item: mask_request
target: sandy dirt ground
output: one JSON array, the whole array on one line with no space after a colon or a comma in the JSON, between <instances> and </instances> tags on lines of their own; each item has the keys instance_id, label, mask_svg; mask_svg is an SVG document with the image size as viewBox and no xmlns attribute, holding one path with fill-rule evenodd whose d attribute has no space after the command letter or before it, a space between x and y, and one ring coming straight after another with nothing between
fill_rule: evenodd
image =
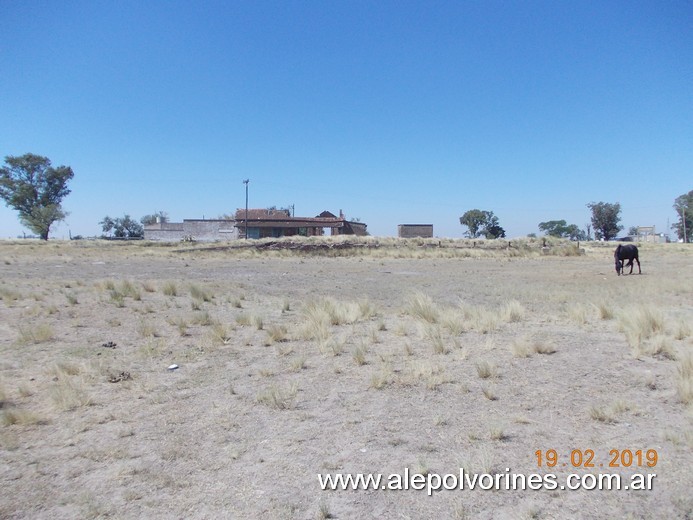
<instances>
[{"instance_id":1,"label":"sandy dirt ground","mask_svg":"<svg viewBox=\"0 0 693 520\"><path fill-rule=\"evenodd\" d=\"M693 518L693 373L693 253L681 244L644 246L641 251L643 275L617 276L614 271L611 246L592 244L582 256L509 255L441 255L434 251L310 256L283 251L261 253L118 244L9 242L0 245L0 518L284 518L288 519L511 518ZM556 474L557 489L521 490L454 489L427 494L426 490L321 490L318 475L355 474L458 476L461 468L469 475ZM652 490L560 490L569 474L596 479L601 473L619 474L627 485L634 474L652 475ZM555 449L556 467L545 464Z\"/></svg>"}]
</instances>

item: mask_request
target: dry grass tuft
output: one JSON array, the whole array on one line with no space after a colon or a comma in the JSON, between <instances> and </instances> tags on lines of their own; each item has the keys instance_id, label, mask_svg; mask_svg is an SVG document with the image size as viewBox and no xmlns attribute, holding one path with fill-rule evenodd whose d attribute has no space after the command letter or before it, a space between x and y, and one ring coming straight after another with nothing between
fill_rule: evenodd
<instances>
[{"instance_id":1,"label":"dry grass tuft","mask_svg":"<svg viewBox=\"0 0 693 520\"><path fill-rule=\"evenodd\" d=\"M440 318L440 310L437 304L433 301L431 297L420 292L416 292L408 297L406 302L405 311L408 314L414 317L429 323L437 323Z\"/></svg>"},{"instance_id":2,"label":"dry grass tuft","mask_svg":"<svg viewBox=\"0 0 693 520\"><path fill-rule=\"evenodd\" d=\"M540 354L548 355L552 354L556 352L556 348L552 343L535 340L532 345L532 348L535 353Z\"/></svg>"},{"instance_id":3,"label":"dry grass tuft","mask_svg":"<svg viewBox=\"0 0 693 520\"><path fill-rule=\"evenodd\" d=\"M519 302L515 300L511 300L504 304L500 311L500 314L505 322L511 323L518 322L522 321L525 317L526 311L523 305Z\"/></svg>"},{"instance_id":4,"label":"dry grass tuft","mask_svg":"<svg viewBox=\"0 0 693 520\"><path fill-rule=\"evenodd\" d=\"M689 322L682 319L680 319L675 330L674 335L675 340L683 340L691 336L691 326Z\"/></svg>"},{"instance_id":5,"label":"dry grass tuft","mask_svg":"<svg viewBox=\"0 0 693 520\"><path fill-rule=\"evenodd\" d=\"M159 335L154 325L151 323L142 319L138 323L136 330L140 337L145 338L154 337L158 337Z\"/></svg>"},{"instance_id":6,"label":"dry grass tuft","mask_svg":"<svg viewBox=\"0 0 693 520\"><path fill-rule=\"evenodd\" d=\"M232 339L231 333L234 329L227 325L218 322L213 324L210 332L211 338L214 342L226 345L230 343Z\"/></svg>"},{"instance_id":7,"label":"dry grass tuft","mask_svg":"<svg viewBox=\"0 0 693 520\"><path fill-rule=\"evenodd\" d=\"M0 410L0 423L4 426L18 425L19 426L29 426L43 423L44 421L41 419L34 413L25 409L11 406L3 406Z\"/></svg>"},{"instance_id":8,"label":"dry grass tuft","mask_svg":"<svg viewBox=\"0 0 693 520\"><path fill-rule=\"evenodd\" d=\"M450 350L443 337L440 325L425 324L423 331L423 335L430 344L434 354L448 354Z\"/></svg>"},{"instance_id":9,"label":"dry grass tuft","mask_svg":"<svg viewBox=\"0 0 693 520\"><path fill-rule=\"evenodd\" d=\"M615 315L613 310L611 306L605 302L600 302L595 306L599 315L600 319L605 320L609 320L613 319Z\"/></svg>"},{"instance_id":10,"label":"dry grass tuft","mask_svg":"<svg viewBox=\"0 0 693 520\"><path fill-rule=\"evenodd\" d=\"M591 418L599 422L608 423L614 423L618 422L618 416L627 411L631 410L631 406L623 400L618 399L609 406L591 406L589 412Z\"/></svg>"},{"instance_id":11,"label":"dry grass tuft","mask_svg":"<svg viewBox=\"0 0 693 520\"><path fill-rule=\"evenodd\" d=\"M530 357L534 351L533 346L526 335L521 337L517 338L512 342L510 346L511 352L514 357L523 358Z\"/></svg>"},{"instance_id":12,"label":"dry grass tuft","mask_svg":"<svg viewBox=\"0 0 693 520\"><path fill-rule=\"evenodd\" d=\"M682 403L689 405L693 402L693 353L690 349L680 356L677 363L676 386L678 395Z\"/></svg>"},{"instance_id":13,"label":"dry grass tuft","mask_svg":"<svg viewBox=\"0 0 693 520\"><path fill-rule=\"evenodd\" d=\"M268 336L267 341L270 345L277 342L279 343L284 342L288 340L288 331L286 327L287 326L274 324L269 326L266 330Z\"/></svg>"},{"instance_id":14,"label":"dry grass tuft","mask_svg":"<svg viewBox=\"0 0 693 520\"><path fill-rule=\"evenodd\" d=\"M482 388L482 392L485 397L489 400L492 401L496 401L498 398L495 388L493 385L483 385Z\"/></svg>"},{"instance_id":15,"label":"dry grass tuft","mask_svg":"<svg viewBox=\"0 0 693 520\"><path fill-rule=\"evenodd\" d=\"M297 383L293 383L287 387L280 387L275 384L273 384L258 394L257 401L271 408L278 410L282 410L293 409L295 405L294 402L298 391L298 387Z\"/></svg>"},{"instance_id":16,"label":"dry grass tuft","mask_svg":"<svg viewBox=\"0 0 693 520\"><path fill-rule=\"evenodd\" d=\"M390 365L383 363L376 372L372 373L370 381L370 387L374 389L380 390L385 388L385 387L393 382L393 373L392 369Z\"/></svg>"},{"instance_id":17,"label":"dry grass tuft","mask_svg":"<svg viewBox=\"0 0 693 520\"><path fill-rule=\"evenodd\" d=\"M366 356L367 352L367 346L363 343L356 347L352 353L352 357L355 363L360 366L367 364Z\"/></svg>"},{"instance_id":18,"label":"dry grass tuft","mask_svg":"<svg viewBox=\"0 0 693 520\"><path fill-rule=\"evenodd\" d=\"M579 325L586 325L589 321L590 310L587 305L580 303L570 303L566 308L566 312L569 319Z\"/></svg>"},{"instance_id":19,"label":"dry grass tuft","mask_svg":"<svg viewBox=\"0 0 693 520\"><path fill-rule=\"evenodd\" d=\"M292 359L290 364L291 370L297 372L303 370L307 368L307 357L304 353L296 358Z\"/></svg>"},{"instance_id":20,"label":"dry grass tuft","mask_svg":"<svg viewBox=\"0 0 693 520\"><path fill-rule=\"evenodd\" d=\"M54 331L51 325L46 323L37 323L30 325L18 325L19 333L18 344L23 345L44 343L52 340L56 337Z\"/></svg>"},{"instance_id":21,"label":"dry grass tuft","mask_svg":"<svg viewBox=\"0 0 693 520\"><path fill-rule=\"evenodd\" d=\"M629 344L633 348L634 355L638 356L646 352L643 346L644 342L655 334L664 332L664 318L662 314L659 310L649 306L642 305L637 307L627 309L618 315L619 331L624 333Z\"/></svg>"},{"instance_id":22,"label":"dry grass tuft","mask_svg":"<svg viewBox=\"0 0 693 520\"><path fill-rule=\"evenodd\" d=\"M62 364L57 364L52 371L56 374L54 379L56 380L50 389L49 394L57 409L64 411L72 410L80 407L92 405L93 401L85 389L85 377L82 373L84 368L78 365Z\"/></svg>"},{"instance_id":23,"label":"dry grass tuft","mask_svg":"<svg viewBox=\"0 0 693 520\"><path fill-rule=\"evenodd\" d=\"M361 320L367 320L377 315L375 308L368 300L362 300L358 302L341 302L331 298L320 298L320 299L310 302L304 307L303 313L307 321L314 323L326 322L330 325L337 326L347 324L351 324Z\"/></svg>"},{"instance_id":24,"label":"dry grass tuft","mask_svg":"<svg viewBox=\"0 0 693 520\"><path fill-rule=\"evenodd\" d=\"M589 411L590 417L594 420L605 423L613 423L617 421L612 411L605 407L591 406Z\"/></svg>"},{"instance_id":25,"label":"dry grass tuft","mask_svg":"<svg viewBox=\"0 0 693 520\"><path fill-rule=\"evenodd\" d=\"M164 284L162 290L163 294L167 296L171 296L174 297L178 295L178 290L177 286L174 282L170 281Z\"/></svg>"},{"instance_id":26,"label":"dry grass tuft","mask_svg":"<svg viewBox=\"0 0 693 520\"><path fill-rule=\"evenodd\" d=\"M498 374L497 373L497 366L493 363L486 360L477 361L476 366L478 376L482 379L496 378Z\"/></svg>"},{"instance_id":27,"label":"dry grass tuft","mask_svg":"<svg viewBox=\"0 0 693 520\"><path fill-rule=\"evenodd\" d=\"M202 302L211 302L213 297L210 293L195 284L191 284L189 289L191 297L195 300Z\"/></svg>"}]
</instances>

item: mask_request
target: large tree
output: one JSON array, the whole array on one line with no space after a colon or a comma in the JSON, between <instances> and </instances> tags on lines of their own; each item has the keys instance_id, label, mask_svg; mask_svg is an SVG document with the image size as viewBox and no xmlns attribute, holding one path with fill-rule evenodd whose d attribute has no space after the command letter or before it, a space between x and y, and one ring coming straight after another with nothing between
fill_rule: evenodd
<instances>
[{"instance_id":1,"label":"large tree","mask_svg":"<svg viewBox=\"0 0 693 520\"><path fill-rule=\"evenodd\" d=\"M53 223L63 220L67 215L61 205L62 199L72 191L66 186L74 175L72 169L66 166L52 167L49 158L28 153L22 156L5 156L6 166L0 167L0 196L5 200L6 205L18 211L21 222L44 240L48 240L49 231Z\"/></svg>"},{"instance_id":2,"label":"large tree","mask_svg":"<svg viewBox=\"0 0 693 520\"><path fill-rule=\"evenodd\" d=\"M569 238L572 240L586 240L587 236L583 231L579 229L577 225L573 224L568 225L565 220L561 219L562 220L556 220L539 223L538 228L547 235L562 238Z\"/></svg>"},{"instance_id":3,"label":"large tree","mask_svg":"<svg viewBox=\"0 0 693 520\"><path fill-rule=\"evenodd\" d=\"M477 238L483 235L488 239L505 237L505 230L499 225L497 217L490 211L475 209L466 211L460 218L460 223L469 229L464 234L470 238Z\"/></svg>"},{"instance_id":4,"label":"large tree","mask_svg":"<svg viewBox=\"0 0 693 520\"><path fill-rule=\"evenodd\" d=\"M686 194L681 195L675 199L674 208L680 220L671 226L677 233L678 238L686 242L691 242L691 235L693 231L693 189Z\"/></svg>"},{"instance_id":5,"label":"large tree","mask_svg":"<svg viewBox=\"0 0 693 520\"><path fill-rule=\"evenodd\" d=\"M591 222L594 229L595 238L598 240L602 239L606 241L614 239L623 226L619 225L621 208L619 203L592 202L586 205L592 212Z\"/></svg>"},{"instance_id":6,"label":"large tree","mask_svg":"<svg viewBox=\"0 0 693 520\"><path fill-rule=\"evenodd\" d=\"M127 214L122 218L113 218L106 216L100 223L105 237L126 238L142 238L144 235L144 230L142 225L128 215Z\"/></svg>"}]
</instances>

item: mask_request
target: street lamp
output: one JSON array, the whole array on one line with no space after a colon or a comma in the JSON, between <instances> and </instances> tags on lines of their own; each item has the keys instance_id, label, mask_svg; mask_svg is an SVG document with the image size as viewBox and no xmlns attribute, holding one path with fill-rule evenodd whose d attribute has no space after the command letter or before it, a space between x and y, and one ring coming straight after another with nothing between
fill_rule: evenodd
<instances>
[{"instance_id":1,"label":"street lamp","mask_svg":"<svg viewBox=\"0 0 693 520\"><path fill-rule=\"evenodd\" d=\"M245 217L245 238L247 241L248 237L248 187L249 179L247 179L242 182L245 184Z\"/></svg>"}]
</instances>

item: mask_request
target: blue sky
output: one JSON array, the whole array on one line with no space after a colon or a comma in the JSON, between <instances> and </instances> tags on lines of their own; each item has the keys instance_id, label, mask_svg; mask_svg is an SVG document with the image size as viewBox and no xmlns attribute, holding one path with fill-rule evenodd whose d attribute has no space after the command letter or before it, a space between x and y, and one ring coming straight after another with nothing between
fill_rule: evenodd
<instances>
[{"instance_id":1,"label":"blue sky","mask_svg":"<svg viewBox=\"0 0 693 520\"><path fill-rule=\"evenodd\" d=\"M0 1L0 157L32 152L73 168L72 192L62 203L71 216L52 235L99 235L103 216L142 216L162 209L174 220L219 216L245 204L243 179L249 178L250 207L295 205L296 215L313 216L326 209L365 221L373 235L395 235L399 223L431 223L438 237L461 237L465 229L458 220L467 209L493 210L510 238L538 232L537 223L562 218L583 228L590 221L589 201L620 202L624 227L655 224L660 232L676 219L672 200L693 188L693 3L689 1L305 1ZM15 211L0 208L0 238L23 233Z\"/></svg>"}]
</instances>

